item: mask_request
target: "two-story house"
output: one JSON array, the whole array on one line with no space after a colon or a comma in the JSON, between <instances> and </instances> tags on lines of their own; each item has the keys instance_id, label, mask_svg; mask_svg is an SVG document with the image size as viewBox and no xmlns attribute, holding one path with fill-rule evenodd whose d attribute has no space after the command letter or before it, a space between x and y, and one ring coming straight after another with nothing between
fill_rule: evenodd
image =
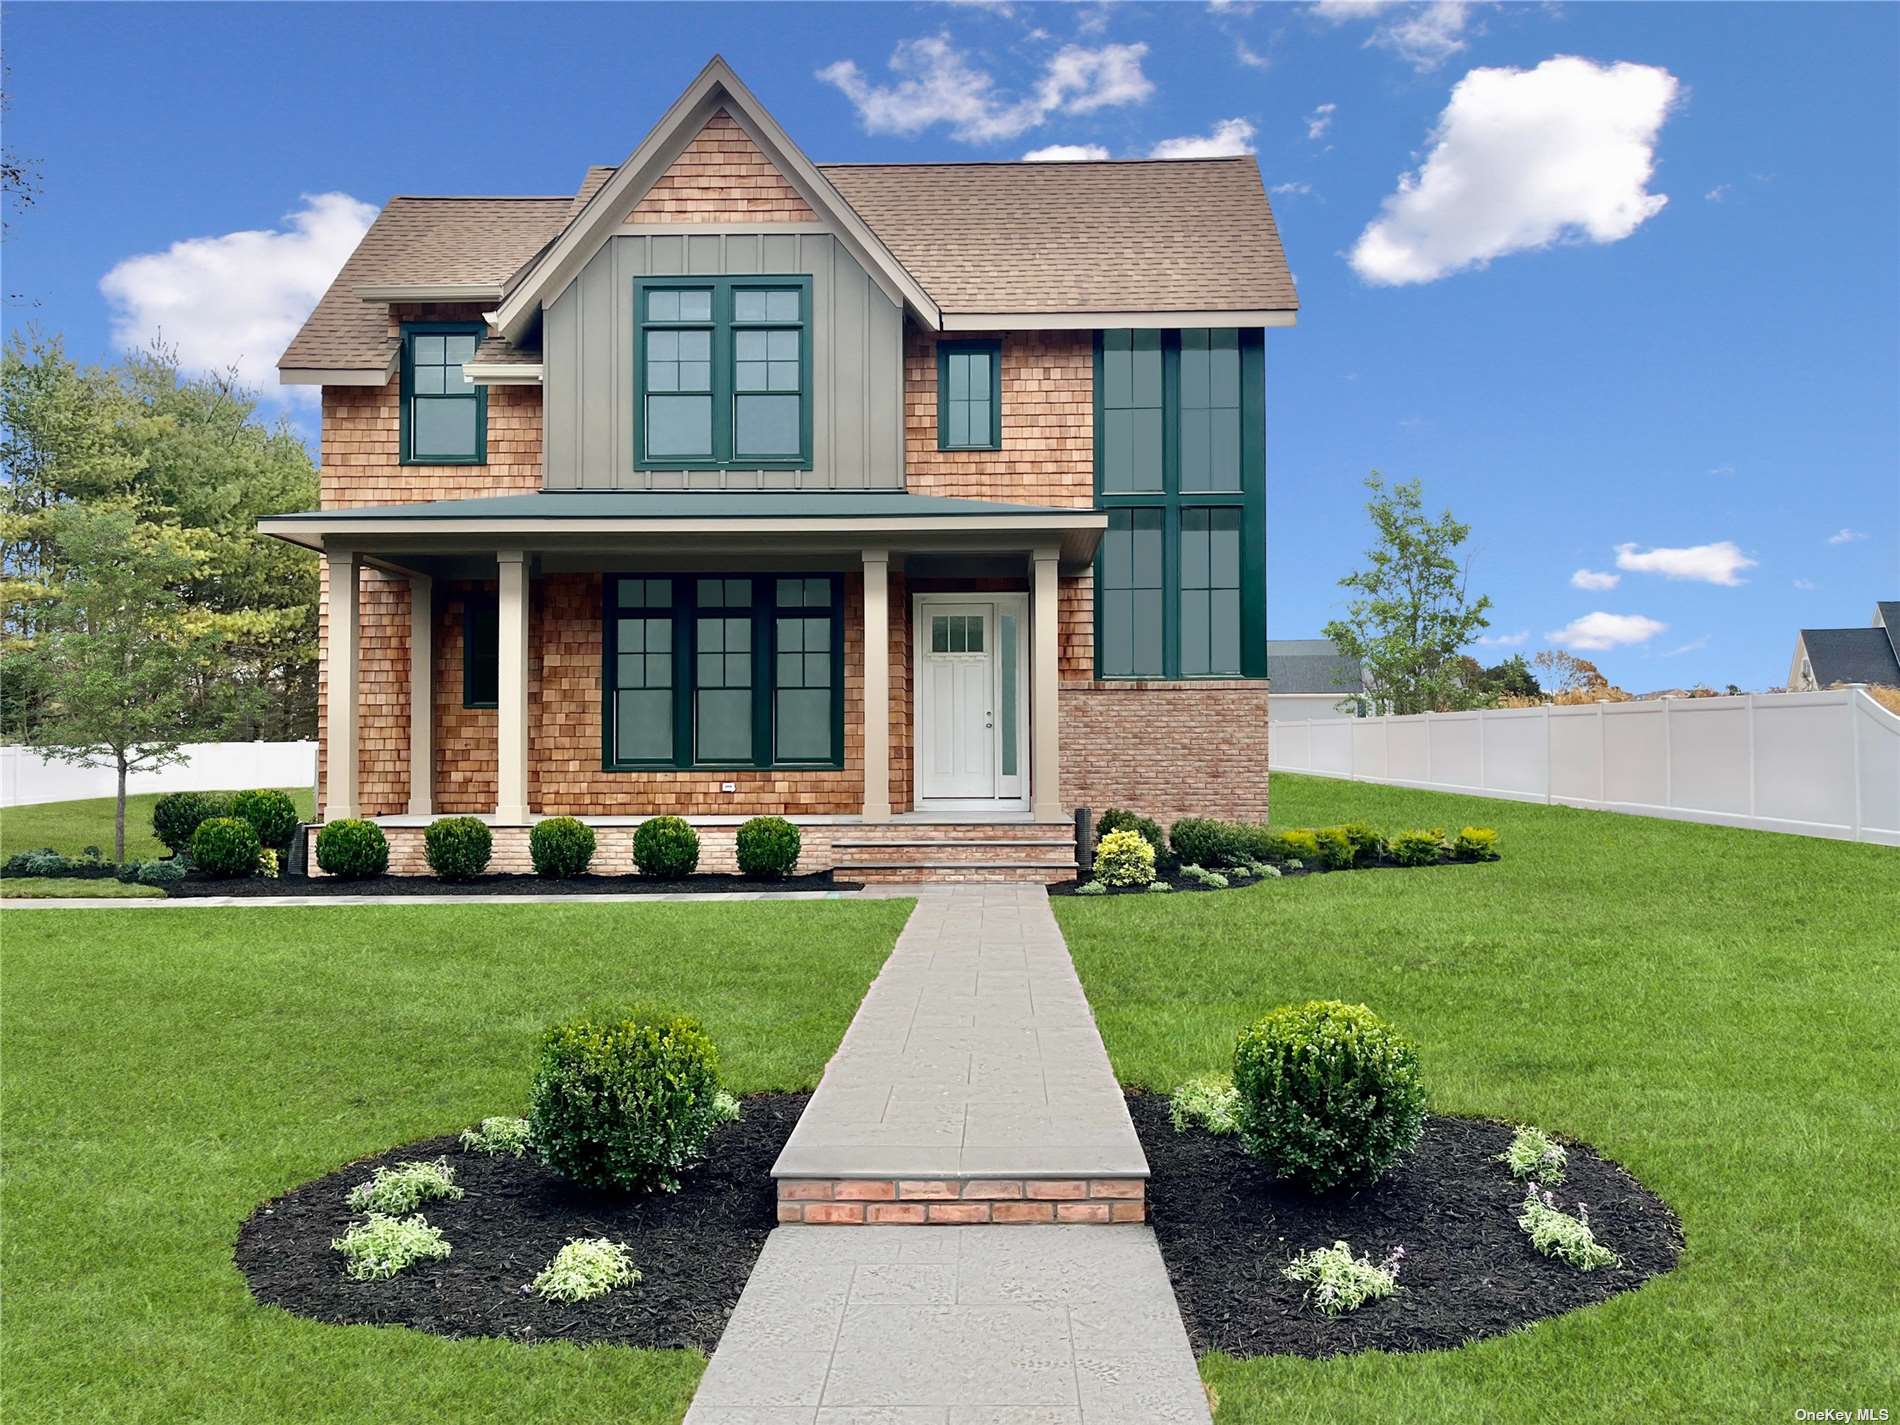
<instances>
[{"instance_id":1,"label":"two-story house","mask_svg":"<svg viewBox=\"0 0 1900 1425\"><path fill-rule=\"evenodd\" d=\"M1297 298L1254 160L814 165L719 58L713 60L621 165L589 169L577 192L547 197L395 197L385 207L280 361L282 380L322 387L321 509L264 520L264 531L321 552L325 563L321 816L376 816L389 830L395 869L421 869L420 830L439 813L483 813L497 826L496 869L525 866L526 829L541 815L574 814L600 825L598 868L627 869L632 825L664 812L700 823L707 865L729 864L732 829L748 815L782 813L804 826L804 868L898 877L942 868L1043 879L1072 873L1069 820L1077 806L1263 818L1267 808L1264 335L1294 321Z\"/></svg>"}]
</instances>

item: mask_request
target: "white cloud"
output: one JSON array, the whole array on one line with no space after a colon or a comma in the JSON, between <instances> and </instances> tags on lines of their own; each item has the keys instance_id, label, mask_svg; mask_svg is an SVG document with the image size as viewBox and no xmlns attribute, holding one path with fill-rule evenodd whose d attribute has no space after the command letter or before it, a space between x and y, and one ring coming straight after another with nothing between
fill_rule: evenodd
<instances>
[{"instance_id":1,"label":"white cloud","mask_svg":"<svg viewBox=\"0 0 1900 1425\"><path fill-rule=\"evenodd\" d=\"M1810 580L1802 578L1797 578L1792 581L1793 586L1796 590L1805 591L1813 591L1817 589L1817 584Z\"/></svg>"},{"instance_id":2,"label":"white cloud","mask_svg":"<svg viewBox=\"0 0 1900 1425\"><path fill-rule=\"evenodd\" d=\"M175 348L184 367L213 372L235 367L242 380L265 395L282 399L314 392L314 388L279 386L274 364L374 219L377 209L341 192L303 196L303 207L285 216L283 228L241 231L182 240L161 251L127 257L108 271L98 284L110 307L112 341L121 348L144 346L156 338Z\"/></svg>"},{"instance_id":3,"label":"white cloud","mask_svg":"<svg viewBox=\"0 0 1900 1425\"><path fill-rule=\"evenodd\" d=\"M1245 66L1261 70L1270 69L1272 62L1270 58L1252 49L1244 40L1235 39L1235 55L1238 61Z\"/></svg>"},{"instance_id":4,"label":"white cloud","mask_svg":"<svg viewBox=\"0 0 1900 1425\"><path fill-rule=\"evenodd\" d=\"M1254 125L1246 119L1236 117L1218 121L1207 135L1183 136L1166 139L1156 144L1150 152L1150 157L1164 159L1224 157L1252 153L1253 147Z\"/></svg>"},{"instance_id":5,"label":"white cloud","mask_svg":"<svg viewBox=\"0 0 1900 1425\"><path fill-rule=\"evenodd\" d=\"M1464 0L1438 0L1422 5L1407 5L1377 0L1317 0L1311 11L1324 21L1338 25L1369 19L1379 21L1366 44L1387 49L1425 73L1437 68L1454 54L1466 49L1464 34L1473 6Z\"/></svg>"},{"instance_id":6,"label":"white cloud","mask_svg":"<svg viewBox=\"0 0 1900 1425\"><path fill-rule=\"evenodd\" d=\"M1616 545L1616 564L1619 569L1634 572L1659 573L1670 579L1699 581L1725 586L1736 586L1746 582L1738 577L1741 571L1756 566L1757 561L1749 558L1730 540L1705 545L1676 548L1660 547L1641 551L1633 542Z\"/></svg>"},{"instance_id":7,"label":"white cloud","mask_svg":"<svg viewBox=\"0 0 1900 1425\"><path fill-rule=\"evenodd\" d=\"M1317 141L1324 137L1334 121L1337 110L1337 103L1327 102L1316 106L1314 110L1306 116L1306 135L1309 141Z\"/></svg>"},{"instance_id":8,"label":"white cloud","mask_svg":"<svg viewBox=\"0 0 1900 1425\"><path fill-rule=\"evenodd\" d=\"M1053 162L1103 160L1110 158L1110 151L1105 146L1090 144L1055 144L1023 153L1022 160L1033 162Z\"/></svg>"},{"instance_id":9,"label":"white cloud","mask_svg":"<svg viewBox=\"0 0 1900 1425\"><path fill-rule=\"evenodd\" d=\"M1715 203L1722 203L1732 191L1732 185L1727 183L1721 183L1706 192L1704 196L1707 201Z\"/></svg>"},{"instance_id":10,"label":"white cloud","mask_svg":"<svg viewBox=\"0 0 1900 1425\"><path fill-rule=\"evenodd\" d=\"M1666 658L1670 658L1700 650L1708 646L1710 639L1710 635L1705 634L1686 642L1661 652L1658 656Z\"/></svg>"},{"instance_id":11,"label":"white cloud","mask_svg":"<svg viewBox=\"0 0 1900 1425\"><path fill-rule=\"evenodd\" d=\"M1736 467L1730 463L1711 468L1709 473L1714 476L1723 477L1733 476L1736 472Z\"/></svg>"},{"instance_id":12,"label":"white cloud","mask_svg":"<svg viewBox=\"0 0 1900 1425\"><path fill-rule=\"evenodd\" d=\"M1614 242L1627 237L1668 202L1666 195L1648 193L1658 133L1679 93L1678 80L1661 68L1625 63L1606 65L1569 56L1552 58L1530 70L1490 68L1472 70L1458 83L1432 134L1432 149L1417 171L1405 173L1349 256L1354 269L1368 282L1392 285L1432 281L1511 253L1539 249L1560 241Z\"/></svg>"},{"instance_id":13,"label":"white cloud","mask_svg":"<svg viewBox=\"0 0 1900 1425\"><path fill-rule=\"evenodd\" d=\"M1606 651L1621 646L1644 643L1667 629L1667 624L1645 616L1617 614L1596 611L1574 620L1563 628L1551 631L1545 635L1550 641L1565 647L1586 651Z\"/></svg>"},{"instance_id":14,"label":"white cloud","mask_svg":"<svg viewBox=\"0 0 1900 1425\"><path fill-rule=\"evenodd\" d=\"M1621 576L1615 573L1579 568L1570 577L1570 585L1579 589L1597 591L1613 589L1620 583Z\"/></svg>"},{"instance_id":15,"label":"white cloud","mask_svg":"<svg viewBox=\"0 0 1900 1425\"><path fill-rule=\"evenodd\" d=\"M1276 196L1302 196L1309 195L1312 191L1310 183L1292 181L1273 185L1268 189L1269 193Z\"/></svg>"},{"instance_id":16,"label":"white cloud","mask_svg":"<svg viewBox=\"0 0 1900 1425\"><path fill-rule=\"evenodd\" d=\"M1867 535L1863 532L1849 528L1844 527L1836 533L1830 536L1827 541L1829 545L1841 545L1866 539Z\"/></svg>"},{"instance_id":17,"label":"white cloud","mask_svg":"<svg viewBox=\"0 0 1900 1425\"><path fill-rule=\"evenodd\" d=\"M1529 637L1529 630L1523 630L1513 633L1494 636L1490 635L1481 635L1475 640L1479 646L1505 648L1516 647L1525 643Z\"/></svg>"},{"instance_id":18,"label":"white cloud","mask_svg":"<svg viewBox=\"0 0 1900 1425\"><path fill-rule=\"evenodd\" d=\"M1146 44L1066 45L1050 57L1030 94L1011 100L999 93L992 75L971 61L945 33L899 41L887 63L895 83L873 84L852 60L840 60L816 72L818 78L837 87L856 107L861 125L869 132L912 135L938 124L949 125L953 137L966 142L985 143L1017 137L1059 113L1071 115L1142 102L1155 90L1141 69Z\"/></svg>"}]
</instances>

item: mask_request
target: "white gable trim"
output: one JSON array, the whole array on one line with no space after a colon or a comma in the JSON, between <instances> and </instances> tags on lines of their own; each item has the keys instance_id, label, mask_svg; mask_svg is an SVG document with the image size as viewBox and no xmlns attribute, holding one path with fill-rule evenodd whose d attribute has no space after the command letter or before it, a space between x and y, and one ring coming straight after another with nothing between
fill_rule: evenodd
<instances>
[{"instance_id":1,"label":"white gable trim","mask_svg":"<svg viewBox=\"0 0 1900 1425\"><path fill-rule=\"evenodd\" d=\"M544 303L552 300L621 227L621 218L637 203L719 108L724 108L805 200L828 224L862 267L876 276L890 295L914 310L927 328L937 330L941 320L938 306L770 116L720 56L715 56L563 233L537 260L488 321L511 341L526 331Z\"/></svg>"}]
</instances>

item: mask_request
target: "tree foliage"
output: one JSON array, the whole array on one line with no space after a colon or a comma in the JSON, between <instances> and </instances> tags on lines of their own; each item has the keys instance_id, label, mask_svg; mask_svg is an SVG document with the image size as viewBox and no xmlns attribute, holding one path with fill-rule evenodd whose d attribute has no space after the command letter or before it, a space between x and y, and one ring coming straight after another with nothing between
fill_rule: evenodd
<instances>
[{"instance_id":1,"label":"tree foliage","mask_svg":"<svg viewBox=\"0 0 1900 1425\"><path fill-rule=\"evenodd\" d=\"M13 735L32 736L42 705L32 647L52 605L62 598L68 574L53 533L63 513L74 506L127 512L140 530L169 530L166 538L187 543L194 557L167 585L180 609L207 618L225 640L223 657L190 667L183 694L190 722L225 729L234 710L240 714L233 735L290 738L314 736L317 670L317 562L311 554L257 534L258 517L315 505L318 485L308 451L286 422L270 428L257 418L255 399L229 375L191 376L180 371L174 354L160 347L127 356L110 368L82 367L68 359L58 338L15 334L0 360L0 570L7 582L0 634L5 683L0 726Z\"/></svg>"},{"instance_id":2,"label":"tree foliage","mask_svg":"<svg viewBox=\"0 0 1900 1425\"><path fill-rule=\"evenodd\" d=\"M1359 659L1367 675L1370 693L1382 712L1400 714L1461 709L1486 701L1488 694L1471 684L1472 661L1459 654L1488 624L1489 597L1467 597L1467 570L1458 555L1471 530L1446 511L1434 520L1425 515L1421 482L1414 480L1388 486L1376 470L1365 481L1371 495L1367 506L1378 540L1367 552L1367 567L1339 580L1342 587L1356 591L1345 618L1327 623L1324 632L1343 653Z\"/></svg>"}]
</instances>

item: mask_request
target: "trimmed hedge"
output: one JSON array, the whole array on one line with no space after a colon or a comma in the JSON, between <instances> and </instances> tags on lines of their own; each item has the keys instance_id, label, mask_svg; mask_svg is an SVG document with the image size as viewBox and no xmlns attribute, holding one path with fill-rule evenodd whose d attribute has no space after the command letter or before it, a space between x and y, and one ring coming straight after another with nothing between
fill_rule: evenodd
<instances>
[{"instance_id":1,"label":"trimmed hedge","mask_svg":"<svg viewBox=\"0 0 1900 1425\"><path fill-rule=\"evenodd\" d=\"M236 816L211 817L199 824L191 839L190 852L193 864L210 877L220 879L249 876L257 870L262 848L257 832L249 820Z\"/></svg>"},{"instance_id":2,"label":"trimmed hedge","mask_svg":"<svg viewBox=\"0 0 1900 1425\"><path fill-rule=\"evenodd\" d=\"M1278 1007L1238 1036L1234 1056L1234 1082L1239 1095L1237 1117L1243 1144L1278 1175L1314 1193L1375 1182L1415 1146L1423 1132L1425 1100L1415 1047L1367 1007L1332 1000Z\"/></svg>"},{"instance_id":3,"label":"trimmed hedge","mask_svg":"<svg viewBox=\"0 0 1900 1425\"><path fill-rule=\"evenodd\" d=\"M1188 817L1176 821L1169 830L1169 843L1172 853L1180 863L1210 869L1230 863L1236 856L1239 824L1207 818Z\"/></svg>"},{"instance_id":4,"label":"trimmed hedge","mask_svg":"<svg viewBox=\"0 0 1900 1425\"><path fill-rule=\"evenodd\" d=\"M697 867L700 848L698 835L692 826L680 817L668 815L649 818L636 829L633 844L633 856L636 867L641 873L662 880L678 880L690 875Z\"/></svg>"},{"instance_id":5,"label":"trimmed hedge","mask_svg":"<svg viewBox=\"0 0 1900 1425\"><path fill-rule=\"evenodd\" d=\"M424 832L425 859L433 871L444 880L463 881L479 876L488 866L492 853L493 839L491 829L476 816L458 816L436 819Z\"/></svg>"},{"instance_id":6,"label":"trimmed hedge","mask_svg":"<svg viewBox=\"0 0 1900 1425\"><path fill-rule=\"evenodd\" d=\"M154 834L174 855L188 851L193 835L201 824L209 819L230 814L229 800L224 794L189 791L168 794L158 798L152 809L152 825Z\"/></svg>"},{"instance_id":7,"label":"trimmed hedge","mask_svg":"<svg viewBox=\"0 0 1900 1425\"><path fill-rule=\"evenodd\" d=\"M725 1116L720 1103L717 1050L699 1023L692 1018L649 1007L596 1010L550 1028L542 1036L535 1064L528 1117L530 1140L539 1159L552 1170L586 1187L625 1191L678 1190L681 1173L701 1157L706 1141Z\"/></svg>"},{"instance_id":8,"label":"trimmed hedge","mask_svg":"<svg viewBox=\"0 0 1900 1425\"><path fill-rule=\"evenodd\" d=\"M1442 831L1435 829L1414 829L1401 832L1392 838L1389 847L1390 856L1401 866L1412 867L1438 864L1444 856L1444 836Z\"/></svg>"},{"instance_id":9,"label":"trimmed hedge","mask_svg":"<svg viewBox=\"0 0 1900 1425\"><path fill-rule=\"evenodd\" d=\"M229 800L229 815L247 820L255 830L262 847L281 850L289 845L299 824L300 818L294 801L287 793L276 789L256 789L237 792Z\"/></svg>"},{"instance_id":10,"label":"trimmed hedge","mask_svg":"<svg viewBox=\"0 0 1900 1425\"><path fill-rule=\"evenodd\" d=\"M319 830L316 841L317 865L325 872L344 880L365 879L386 873L390 859L387 839L381 828L372 822L360 819L341 819L327 822Z\"/></svg>"},{"instance_id":11,"label":"trimmed hedge","mask_svg":"<svg viewBox=\"0 0 1900 1425\"><path fill-rule=\"evenodd\" d=\"M750 819L741 826L736 836L736 857L740 872L747 876L769 879L778 879L790 874L796 866L801 848L801 836L796 826L780 816L763 816Z\"/></svg>"},{"instance_id":12,"label":"trimmed hedge","mask_svg":"<svg viewBox=\"0 0 1900 1425\"><path fill-rule=\"evenodd\" d=\"M573 817L563 816L541 820L532 829L529 842L530 857L536 875L550 879L570 879L586 874L596 848L596 837L592 829Z\"/></svg>"}]
</instances>

